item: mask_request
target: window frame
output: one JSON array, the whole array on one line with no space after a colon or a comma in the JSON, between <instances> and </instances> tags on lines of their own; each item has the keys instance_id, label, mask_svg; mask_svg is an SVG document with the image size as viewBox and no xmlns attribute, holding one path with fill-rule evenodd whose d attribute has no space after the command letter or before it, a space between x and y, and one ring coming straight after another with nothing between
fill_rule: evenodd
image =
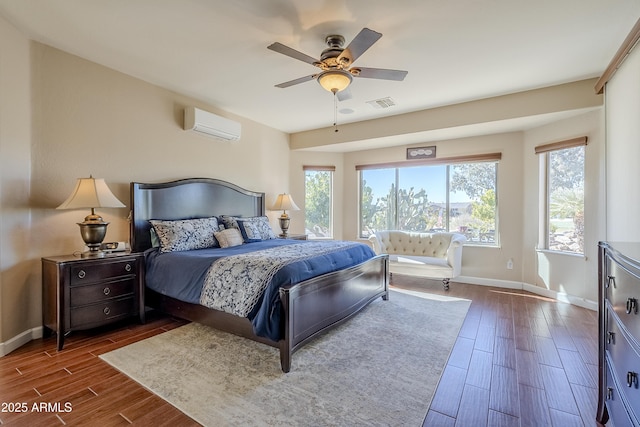
<instances>
[{"instance_id":1,"label":"window frame","mask_svg":"<svg viewBox=\"0 0 640 427\"><path fill-rule=\"evenodd\" d=\"M329 239L333 239L335 230L334 223L334 186L335 166L325 166L303 165L304 179L304 190L305 212L305 233L307 229L307 208L308 210L307 201L307 172L329 172L329 231L328 236L312 237L310 236L307 238L316 240Z\"/></svg>"},{"instance_id":2,"label":"window frame","mask_svg":"<svg viewBox=\"0 0 640 427\"><path fill-rule=\"evenodd\" d=\"M367 238L362 234L363 228L362 208L363 186L363 177L362 172L366 170L377 169L396 169L396 178L399 169L423 166L433 166L442 165L446 166L445 193L447 208L445 211L445 219L448 230L450 226L450 215L451 205L450 201L451 167L457 164L486 163L495 163L495 226L494 241L489 243L471 242L467 242L467 244L476 244L483 247L500 247L499 231L498 198L498 169L502 154L498 153L490 153L452 157L438 158L393 162L374 164L358 165L354 166L358 174L358 238ZM397 203L394 201L394 208L397 216ZM397 217L395 222L397 225Z\"/></svg>"},{"instance_id":3,"label":"window frame","mask_svg":"<svg viewBox=\"0 0 640 427\"><path fill-rule=\"evenodd\" d=\"M561 151L567 149L582 147L583 151L583 185L582 189L583 195L583 214L584 216L586 203L585 196L586 164L586 147L589 139L585 136L540 145L535 147L535 154L540 155L539 162L539 168L540 190L539 196L540 204L538 247L542 251L573 256L584 256L585 247L583 243L582 252L554 249L550 247L551 239L551 217L550 213L551 203L551 161L550 157L552 153ZM584 233L582 236L584 243Z\"/></svg>"}]
</instances>

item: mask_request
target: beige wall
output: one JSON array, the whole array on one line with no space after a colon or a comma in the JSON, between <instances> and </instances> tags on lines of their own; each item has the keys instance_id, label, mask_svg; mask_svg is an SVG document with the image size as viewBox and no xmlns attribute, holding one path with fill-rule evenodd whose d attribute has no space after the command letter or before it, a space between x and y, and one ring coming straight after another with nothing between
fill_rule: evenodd
<instances>
[{"instance_id":1,"label":"beige wall","mask_svg":"<svg viewBox=\"0 0 640 427\"><path fill-rule=\"evenodd\" d=\"M210 177L226 180L251 190L265 192L269 205L281 191L289 191L289 150L287 134L218 109L39 43L30 43L5 22L1 22L3 55L0 110L3 123L0 139L1 178L0 261L2 268L0 279L0 344L28 331L38 331L41 324L41 291L40 258L44 256L71 253L84 250L76 222L81 221L89 211L61 211L54 209L70 194L78 177L103 177L114 193L128 207L120 209L102 209L97 211L110 223L106 241L128 241L129 185L131 181L154 182L191 177ZM184 106L194 105L242 123L242 136L240 141L230 143L208 138L182 129ZM277 229L276 213L268 211L273 226ZM28 242L31 233L34 243Z\"/></svg>"},{"instance_id":2,"label":"beige wall","mask_svg":"<svg viewBox=\"0 0 640 427\"><path fill-rule=\"evenodd\" d=\"M607 159L606 168L607 188L606 213L607 217L606 230L606 241L640 241L640 171L638 164L640 157L640 101L640 52L636 45L605 87Z\"/></svg>"},{"instance_id":3,"label":"beige wall","mask_svg":"<svg viewBox=\"0 0 640 427\"><path fill-rule=\"evenodd\" d=\"M107 241L128 240L129 181L155 182L190 177L209 177L227 180L250 190L266 192L268 202L289 186L288 166L289 160L288 135L240 117L231 115L183 96L41 44L33 44L33 88L36 98L34 109L35 132L32 145L32 199L34 214L33 229L43 236L43 253L50 254L68 253L82 249L83 244L76 225L87 213L80 211L59 211L55 209L71 192L78 177L104 177L114 194L128 207L120 209L102 209L99 213L111 223L106 237ZM236 142L225 142L183 130L183 109L190 104L242 122L242 138Z\"/></svg>"},{"instance_id":4,"label":"beige wall","mask_svg":"<svg viewBox=\"0 0 640 427\"><path fill-rule=\"evenodd\" d=\"M0 17L0 357L5 351L5 342L21 334L41 322L38 299L40 294L40 288L36 279L39 273L37 264L33 262L32 254L33 250L30 240L30 221L29 202L31 121L30 108L30 72L29 41L12 26Z\"/></svg>"},{"instance_id":5,"label":"beige wall","mask_svg":"<svg viewBox=\"0 0 640 427\"><path fill-rule=\"evenodd\" d=\"M523 282L558 294L570 296L575 303L597 301L598 296L597 283L597 244L604 236L604 227L605 221L603 204L605 191L604 184L604 124L603 111L599 109L592 112L524 132L524 210L523 271ZM589 142L585 148L585 256L570 255L536 250L540 247L538 225L544 214L540 212L540 181L539 158L534 152L535 146L569 139L581 136L587 136Z\"/></svg>"}]
</instances>

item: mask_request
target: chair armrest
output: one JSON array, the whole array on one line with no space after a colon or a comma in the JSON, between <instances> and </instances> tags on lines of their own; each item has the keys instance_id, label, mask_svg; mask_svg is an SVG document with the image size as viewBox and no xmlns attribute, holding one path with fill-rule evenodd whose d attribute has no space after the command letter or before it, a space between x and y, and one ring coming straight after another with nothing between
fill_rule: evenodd
<instances>
[{"instance_id":1,"label":"chair armrest","mask_svg":"<svg viewBox=\"0 0 640 427\"><path fill-rule=\"evenodd\" d=\"M454 276L458 276L461 272L461 268L462 250L463 246L467 239L464 235L458 234L457 233L452 235L450 244L447 250L447 260L448 264L452 267L454 272Z\"/></svg>"},{"instance_id":2,"label":"chair armrest","mask_svg":"<svg viewBox=\"0 0 640 427\"><path fill-rule=\"evenodd\" d=\"M378 255L384 253L384 250L380 241L375 234L372 234L368 239L372 244L374 252Z\"/></svg>"}]
</instances>

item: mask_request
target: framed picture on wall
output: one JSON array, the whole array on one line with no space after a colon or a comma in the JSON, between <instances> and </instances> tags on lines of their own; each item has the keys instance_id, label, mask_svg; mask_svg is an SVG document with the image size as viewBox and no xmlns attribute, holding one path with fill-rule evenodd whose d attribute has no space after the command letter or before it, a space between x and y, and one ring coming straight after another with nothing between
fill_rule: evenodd
<instances>
[{"instance_id":1,"label":"framed picture on wall","mask_svg":"<svg viewBox=\"0 0 640 427\"><path fill-rule=\"evenodd\" d=\"M417 159L434 158L436 157L436 146L429 146L427 147L417 147L407 148L406 156L407 160Z\"/></svg>"}]
</instances>

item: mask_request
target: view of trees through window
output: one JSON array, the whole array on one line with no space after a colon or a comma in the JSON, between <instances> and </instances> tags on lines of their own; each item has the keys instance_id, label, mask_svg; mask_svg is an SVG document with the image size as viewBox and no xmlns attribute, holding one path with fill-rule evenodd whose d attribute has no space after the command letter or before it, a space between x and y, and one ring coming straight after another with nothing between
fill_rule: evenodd
<instances>
[{"instance_id":1,"label":"view of trees through window","mask_svg":"<svg viewBox=\"0 0 640 427\"><path fill-rule=\"evenodd\" d=\"M333 237L332 224L332 178L333 172L329 170L311 170L305 170L305 233L311 238L329 238Z\"/></svg>"},{"instance_id":2,"label":"view of trees through window","mask_svg":"<svg viewBox=\"0 0 640 427\"><path fill-rule=\"evenodd\" d=\"M547 248L551 250L578 253L584 253L584 145L548 152L548 219L548 237Z\"/></svg>"},{"instance_id":3,"label":"view of trees through window","mask_svg":"<svg viewBox=\"0 0 640 427\"><path fill-rule=\"evenodd\" d=\"M392 229L421 232L449 231L464 233L468 240L480 244L496 244L496 214L497 210L496 191L497 162L478 162L446 165L421 166L397 168L371 169L367 168L360 170L360 236L366 238L378 230Z\"/></svg>"}]
</instances>

